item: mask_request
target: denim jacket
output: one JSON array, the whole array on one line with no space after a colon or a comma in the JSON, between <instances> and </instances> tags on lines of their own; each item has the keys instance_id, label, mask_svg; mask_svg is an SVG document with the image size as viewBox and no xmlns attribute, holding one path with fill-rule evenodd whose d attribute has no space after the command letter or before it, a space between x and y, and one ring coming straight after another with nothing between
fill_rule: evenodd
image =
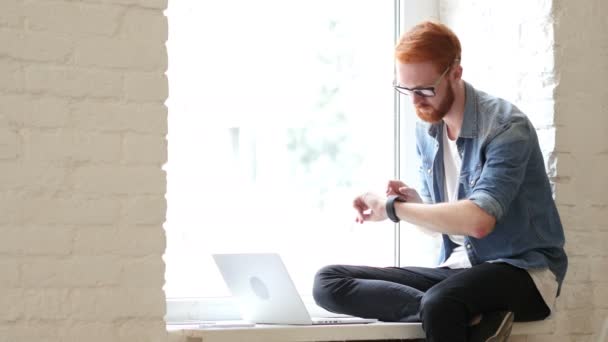
<instances>
[{"instance_id":1,"label":"denim jacket","mask_svg":"<svg viewBox=\"0 0 608 342\"><path fill-rule=\"evenodd\" d=\"M488 235L480 240L466 235L464 245L472 265L488 262L504 262L523 269L549 268L555 275L560 288L567 270L567 257L564 250L565 236L552 193L535 129L530 121L517 107L502 99L491 96L474 88L465 81L465 110L460 134L456 142L462 161L462 166L459 177L458 198L470 200L496 218L495 229ZM444 191L444 174L442 133L444 122L433 124L419 122L416 127L417 150L420 162L421 188L419 192L425 203L445 202ZM440 262L447 260L455 245L444 233Z\"/></svg>"}]
</instances>

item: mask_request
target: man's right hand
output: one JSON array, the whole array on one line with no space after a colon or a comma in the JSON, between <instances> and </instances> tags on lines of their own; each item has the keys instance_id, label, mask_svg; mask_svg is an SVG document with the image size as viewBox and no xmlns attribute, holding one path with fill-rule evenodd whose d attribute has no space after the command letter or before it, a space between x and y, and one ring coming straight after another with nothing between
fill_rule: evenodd
<instances>
[{"instance_id":1,"label":"man's right hand","mask_svg":"<svg viewBox=\"0 0 608 342\"><path fill-rule=\"evenodd\" d=\"M386 194L388 196L395 195L406 202L415 203L423 203L421 198L416 189L410 187L401 181L397 180L390 180L387 187Z\"/></svg>"}]
</instances>

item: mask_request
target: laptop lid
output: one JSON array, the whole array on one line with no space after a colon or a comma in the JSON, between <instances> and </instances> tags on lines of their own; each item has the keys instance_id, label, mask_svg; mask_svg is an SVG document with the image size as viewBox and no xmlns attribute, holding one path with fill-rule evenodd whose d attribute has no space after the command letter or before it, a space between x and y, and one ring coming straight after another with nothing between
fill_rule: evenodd
<instances>
[{"instance_id":1,"label":"laptop lid","mask_svg":"<svg viewBox=\"0 0 608 342\"><path fill-rule=\"evenodd\" d=\"M313 323L305 306L279 255L274 253L260 254L214 254L213 257L229 289L238 302L243 319L256 323L277 324L300 324L304 325Z\"/></svg>"}]
</instances>

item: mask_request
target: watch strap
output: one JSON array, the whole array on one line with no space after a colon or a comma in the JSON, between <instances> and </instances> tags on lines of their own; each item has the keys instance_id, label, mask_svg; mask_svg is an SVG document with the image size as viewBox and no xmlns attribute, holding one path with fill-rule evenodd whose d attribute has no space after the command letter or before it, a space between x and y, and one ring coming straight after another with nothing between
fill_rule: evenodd
<instances>
[{"instance_id":1,"label":"watch strap","mask_svg":"<svg viewBox=\"0 0 608 342\"><path fill-rule=\"evenodd\" d=\"M406 201L396 195L392 195L387 198L385 209L386 208L387 217L392 221L396 223L398 223L400 220L396 214L395 209L395 201L400 202L404 202Z\"/></svg>"}]
</instances>

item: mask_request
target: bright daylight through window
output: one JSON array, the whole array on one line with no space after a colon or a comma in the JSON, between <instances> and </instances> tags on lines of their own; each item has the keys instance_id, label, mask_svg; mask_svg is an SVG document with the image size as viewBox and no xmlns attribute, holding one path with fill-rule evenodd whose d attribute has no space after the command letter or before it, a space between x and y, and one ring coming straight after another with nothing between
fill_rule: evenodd
<instances>
[{"instance_id":1,"label":"bright daylight through window","mask_svg":"<svg viewBox=\"0 0 608 342\"><path fill-rule=\"evenodd\" d=\"M166 294L168 298L189 297L225 297L229 293L211 257L211 253L280 252L301 294L310 295L314 273L325 264L342 263L390 266L394 264L394 231L392 222L356 224L352 203L354 196L365 190L383 191L394 170L394 93L393 89L394 5L393 1L216 1L181 0L169 2L167 13L170 25L169 54L169 155L166 167L168 180L167 202ZM415 254L412 243L405 253Z\"/></svg>"}]
</instances>

